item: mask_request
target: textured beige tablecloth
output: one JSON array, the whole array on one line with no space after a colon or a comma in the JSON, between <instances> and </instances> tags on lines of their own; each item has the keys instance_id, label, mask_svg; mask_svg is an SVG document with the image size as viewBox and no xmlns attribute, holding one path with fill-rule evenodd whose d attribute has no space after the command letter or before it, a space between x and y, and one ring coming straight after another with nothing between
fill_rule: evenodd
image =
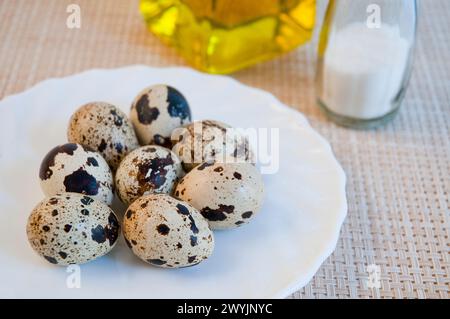
<instances>
[{"instance_id":1,"label":"textured beige tablecloth","mask_svg":"<svg viewBox=\"0 0 450 319\"><path fill-rule=\"evenodd\" d=\"M245 83L271 92L285 103L304 113L316 129L329 140L348 177L347 191L349 210L335 252L326 261L308 285L291 296L297 298L449 298L450 282L449 246L450 184L450 0L421 0L420 26L415 69L405 102L398 117L385 127L371 131L354 131L338 127L327 121L315 104L314 86L315 42L283 57L234 74L235 78ZM64 76L91 68L110 68L139 63L155 66L184 65L172 48L167 48L146 31L138 12L138 1L108 0L85 1L79 0L0 0L0 97L19 92L46 78ZM66 6L72 2L81 5L82 29L66 29ZM381 289L367 289L367 267L371 264L379 265L381 270ZM321 17L324 5L322 0L319 12Z\"/></svg>"}]
</instances>

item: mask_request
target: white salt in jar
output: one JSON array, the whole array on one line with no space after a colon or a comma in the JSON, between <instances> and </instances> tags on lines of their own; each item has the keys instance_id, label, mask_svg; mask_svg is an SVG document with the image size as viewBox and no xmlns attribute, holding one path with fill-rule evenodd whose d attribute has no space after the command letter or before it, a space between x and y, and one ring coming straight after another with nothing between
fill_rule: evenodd
<instances>
[{"instance_id":1,"label":"white salt in jar","mask_svg":"<svg viewBox=\"0 0 450 319\"><path fill-rule=\"evenodd\" d=\"M412 55L416 32L417 7L415 0L331 0L327 12L322 30L319 48L319 57L317 75L318 103L332 120L341 125L358 128L365 128L374 127L392 118L396 114L403 99L411 72L412 64Z\"/></svg>"}]
</instances>

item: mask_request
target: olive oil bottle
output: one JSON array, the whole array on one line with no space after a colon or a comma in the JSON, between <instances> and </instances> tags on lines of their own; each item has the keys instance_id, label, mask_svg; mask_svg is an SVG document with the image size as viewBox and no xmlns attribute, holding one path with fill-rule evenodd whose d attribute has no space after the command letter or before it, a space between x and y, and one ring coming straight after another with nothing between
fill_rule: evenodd
<instances>
[{"instance_id":1,"label":"olive oil bottle","mask_svg":"<svg viewBox=\"0 0 450 319\"><path fill-rule=\"evenodd\" d=\"M289 51L311 39L315 21L316 0L141 0L140 10L150 30L165 42L176 47L180 53L191 64L198 69L212 73L229 73L258 62L266 60Z\"/></svg>"}]
</instances>

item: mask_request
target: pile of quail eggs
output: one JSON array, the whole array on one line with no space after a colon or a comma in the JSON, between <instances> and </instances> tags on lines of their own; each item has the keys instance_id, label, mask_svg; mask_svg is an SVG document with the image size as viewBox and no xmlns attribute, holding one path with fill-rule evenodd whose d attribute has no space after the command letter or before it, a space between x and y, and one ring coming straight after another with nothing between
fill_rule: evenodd
<instances>
[{"instance_id":1,"label":"pile of quail eggs","mask_svg":"<svg viewBox=\"0 0 450 319\"><path fill-rule=\"evenodd\" d=\"M154 266L176 268L196 265L210 256L214 248L214 238L212 230L234 228L249 222L258 212L262 204L264 189L262 178L253 161L253 154L244 135L233 138L234 147L230 149L226 132L231 127L218 121L208 120L191 122L191 110L185 97L176 89L167 85L155 85L142 90L132 103L129 118L116 106L102 102L94 102L81 106L70 118L67 134L68 143L54 147L42 160L39 173L41 187L46 197L34 209L28 219L27 228L28 239L33 249L50 263L60 265L81 264L105 255L114 248L121 231L128 246L137 257ZM121 218L110 208L115 194L128 207ZM197 127L202 128L199 135Z\"/></svg>"}]
</instances>

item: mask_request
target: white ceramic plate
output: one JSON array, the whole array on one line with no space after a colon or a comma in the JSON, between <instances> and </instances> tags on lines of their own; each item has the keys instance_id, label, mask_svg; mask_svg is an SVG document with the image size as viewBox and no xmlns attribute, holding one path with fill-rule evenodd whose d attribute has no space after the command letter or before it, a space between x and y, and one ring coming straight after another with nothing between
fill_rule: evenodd
<instances>
[{"instance_id":1,"label":"white ceramic plate","mask_svg":"<svg viewBox=\"0 0 450 319\"><path fill-rule=\"evenodd\" d=\"M334 250L342 223L346 215L345 176L328 143L313 130L301 114L285 106L270 94L241 84L228 77L206 75L186 68L152 68L141 65L111 70L92 70L61 79L51 79L40 83L23 93L5 98L0 104L0 297L113 298L271 298L285 297L307 284L322 263ZM179 89L189 100L195 119L217 119L238 127L280 128L280 167L278 173L264 176L266 191L266 199L261 212L251 223L235 230L216 232L216 247L212 257L196 267L174 270L160 269L147 265L134 256L124 243L123 238L109 255L81 266L81 288L67 288L66 281L69 275L66 268L50 265L34 253L27 242L25 227L29 213L43 197L37 176L41 158L54 146L66 142L66 125L71 114L79 106L92 100L104 100L120 106L127 114L133 97L143 88L155 83L167 83Z\"/></svg>"}]
</instances>

